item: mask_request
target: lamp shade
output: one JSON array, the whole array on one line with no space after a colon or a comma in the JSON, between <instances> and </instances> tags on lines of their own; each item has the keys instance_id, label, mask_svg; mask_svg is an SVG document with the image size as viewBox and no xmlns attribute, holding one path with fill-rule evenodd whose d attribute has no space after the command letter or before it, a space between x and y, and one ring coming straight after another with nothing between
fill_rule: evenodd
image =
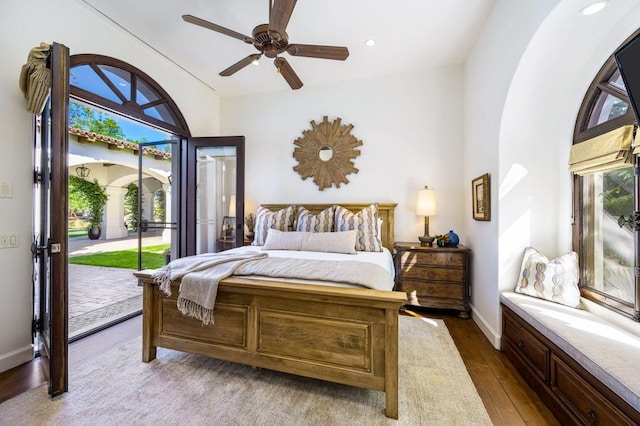
<instances>
[{"instance_id":1,"label":"lamp shade","mask_svg":"<svg viewBox=\"0 0 640 426\"><path fill-rule=\"evenodd\" d=\"M235 217L236 215L236 195L232 195L230 196L229 213L229 217Z\"/></svg>"},{"instance_id":2,"label":"lamp shade","mask_svg":"<svg viewBox=\"0 0 640 426\"><path fill-rule=\"evenodd\" d=\"M426 188L418 191L418 194L416 208L416 215L425 216L432 216L436 215L436 209L435 190Z\"/></svg>"}]
</instances>

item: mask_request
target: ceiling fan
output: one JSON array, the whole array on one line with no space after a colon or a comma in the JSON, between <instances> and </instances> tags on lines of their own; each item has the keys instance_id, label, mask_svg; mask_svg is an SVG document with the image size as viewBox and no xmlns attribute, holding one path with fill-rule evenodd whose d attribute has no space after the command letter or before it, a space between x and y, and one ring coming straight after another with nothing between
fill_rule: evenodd
<instances>
[{"instance_id":1,"label":"ceiling fan","mask_svg":"<svg viewBox=\"0 0 640 426\"><path fill-rule=\"evenodd\" d=\"M304 85L287 60L279 55L286 51L289 55L337 60L345 60L350 54L346 47L316 45L304 44L289 44L286 28L291 16L297 0L273 0L273 5L270 0L269 23L256 26L253 30L251 37L245 35L213 23L191 15L182 15L183 20L189 23L197 25L240 40L248 44L252 44L260 53L252 54L241 60L219 73L220 76L230 76L257 60L263 55L269 58L274 58L274 65L292 89L298 89Z\"/></svg>"}]
</instances>

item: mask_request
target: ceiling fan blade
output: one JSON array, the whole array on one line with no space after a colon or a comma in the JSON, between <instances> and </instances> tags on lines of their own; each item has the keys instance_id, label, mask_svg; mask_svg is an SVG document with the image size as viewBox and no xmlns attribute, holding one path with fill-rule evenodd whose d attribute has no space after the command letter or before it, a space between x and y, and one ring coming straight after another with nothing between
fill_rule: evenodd
<instances>
[{"instance_id":1,"label":"ceiling fan blade","mask_svg":"<svg viewBox=\"0 0 640 426\"><path fill-rule=\"evenodd\" d=\"M274 60L274 64L278 71L288 83L293 90L301 88L303 84L290 65L283 57L278 57Z\"/></svg>"},{"instance_id":2,"label":"ceiling fan blade","mask_svg":"<svg viewBox=\"0 0 640 426\"><path fill-rule=\"evenodd\" d=\"M285 33L286 28L290 19L297 0L274 0L269 19L269 30L281 35Z\"/></svg>"},{"instance_id":3,"label":"ceiling fan blade","mask_svg":"<svg viewBox=\"0 0 640 426\"><path fill-rule=\"evenodd\" d=\"M253 38L229 29L213 23L191 15L182 15L183 20L189 23L197 25L202 27L240 40L250 44L255 40Z\"/></svg>"},{"instance_id":4,"label":"ceiling fan blade","mask_svg":"<svg viewBox=\"0 0 640 426\"><path fill-rule=\"evenodd\" d=\"M349 55L348 48L344 47L301 44L292 44L287 47L287 53L293 56L298 56L319 58L337 60L345 60Z\"/></svg>"},{"instance_id":5,"label":"ceiling fan blade","mask_svg":"<svg viewBox=\"0 0 640 426\"><path fill-rule=\"evenodd\" d=\"M224 77L233 75L233 74L242 69L261 57L261 54L252 54L245 58L232 65L226 69L219 73L219 75Z\"/></svg>"}]
</instances>

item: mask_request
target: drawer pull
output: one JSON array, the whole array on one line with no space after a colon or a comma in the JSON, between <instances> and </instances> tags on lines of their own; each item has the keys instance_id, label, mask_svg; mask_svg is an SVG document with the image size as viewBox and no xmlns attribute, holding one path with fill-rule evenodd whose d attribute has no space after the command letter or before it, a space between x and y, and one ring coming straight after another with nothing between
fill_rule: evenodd
<instances>
[{"instance_id":1,"label":"drawer pull","mask_svg":"<svg viewBox=\"0 0 640 426\"><path fill-rule=\"evenodd\" d=\"M431 287L427 287L426 292L429 294L434 294L436 292L435 288L430 286Z\"/></svg>"},{"instance_id":2,"label":"drawer pull","mask_svg":"<svg viewBox=\"0 0 640 426\"><path fill-rule=\"evenodd\" d=\"M597 413L593 410L591 410L588 412L588 416L590 424L595 425L598 423L597 417Z\"/></svg>"},{"instance_id":3,"label":"drawer pull","mask_svg":"<svg viewBox=\"0 0 640 426\"><path fill-rule=\"evenodd\" d=\"M524 345L524 343L521 339L519 342L518 340L517 347L520 349L522 349Z\"/></svg>"},{"instance_id":4,"label":"drawer pull","mask_svg":"<svg viewBox=\"0 0 640 426\"><path fill-rule=\"evenodd\" d=\"M429 271L427 274L428 278L433 279L435 276L436 275L434 271Z\"/></svg>"}]
</instances>

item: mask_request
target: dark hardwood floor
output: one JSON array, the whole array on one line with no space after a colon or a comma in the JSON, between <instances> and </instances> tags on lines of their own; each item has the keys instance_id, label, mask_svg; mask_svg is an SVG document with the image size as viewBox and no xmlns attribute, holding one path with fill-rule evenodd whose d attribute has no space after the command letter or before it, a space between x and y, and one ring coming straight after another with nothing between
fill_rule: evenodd
<instances>
[{"instance_id":1,"label":"dark hardwood floor","mask_svg":"<svg viewBox=\"0 0 640 426\"><path fill-rule=\"evenodd\" d=\"M499 350L494 349L473 320L459 319L456 314L444 311L416 310L405 314L444 319L446 324L491 419L495 425L557 425L557 421ZM69 367L80 364L141 334L141 317L139 316L70 344L69 350ZM38 386L44 382L39 362L38 359L0 374L0 403L22 392Z\"/></svg>"}]
</instances>

